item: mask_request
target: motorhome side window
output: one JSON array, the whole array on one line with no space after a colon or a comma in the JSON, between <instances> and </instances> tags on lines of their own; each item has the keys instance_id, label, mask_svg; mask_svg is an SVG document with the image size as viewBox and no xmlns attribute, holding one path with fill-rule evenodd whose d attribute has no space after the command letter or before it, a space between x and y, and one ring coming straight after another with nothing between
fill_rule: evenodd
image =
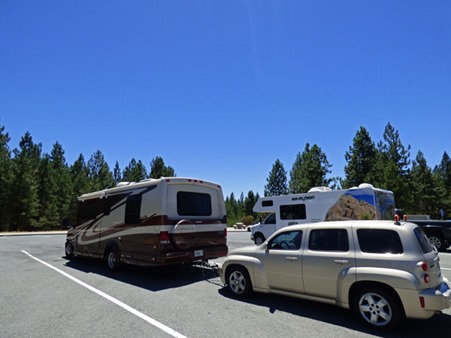
<instances>
[{"instance_id":1,"label":"motorhome side window","mask_svg":"<svg viewBox=\"0 0 451 338\"><path fill-rule=\"evenodd\" d=\"M273 206L273 201L271 200L265 200L267 201L262 201L262 206L265 207L269 207Z\"/></svg>"},{"instance_id":2,"label":"motorhome side window","mask_svg":"<svg viewBox=\"0 0 451 338\"><path fill-rule=\"evenodd\" d=\"M78 225L83 224L89 221L95 220L103 211L104 209L104 205L103 200L99 199L90 199L79 203L78 221L77 222Z\"/></svg>"},{"instance_id":3,"label":"motorhome side window","mask_svg":"<svg viewBox=\"0 0 451 338\"><path fill-rule=\"evenodd\" d=\"M281 205L280 208L280 218L284 220L301 219L306 219L306 209L305 204L296 204L294 205Z\"/></svg>"},{"instance_id":4,"label":"motorhome side window","mask_svg":"<svg viewBox=\"0 0 451 338\"><path fill-rule=\"evenodd\" d=\"M140 221L140 214L142 197L141 193L137 195L132 195L128 197L126 202L125 217L124 223L129 224L138 224Z\"/></svg>"},{"instance_id":5,"label":"motorhome side window","mask_svg":"<svg viewBox=\"0 0 451 338\"><path fill-rule=\"evenodd\" d=\"M181 191L177 193L177 209L178 215L183 216L212 216L212 209L211 196L205 193L187 192Z\"/></svg>"}]
</instances>

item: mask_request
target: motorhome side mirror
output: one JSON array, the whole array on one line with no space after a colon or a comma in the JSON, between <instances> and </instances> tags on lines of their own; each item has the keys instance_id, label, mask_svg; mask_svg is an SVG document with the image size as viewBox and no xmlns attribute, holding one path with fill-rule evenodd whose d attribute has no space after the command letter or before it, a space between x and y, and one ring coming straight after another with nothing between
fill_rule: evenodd
<instances>
[{"instance_id":1,"label":"motorhome side mirror","mask_svg":"<svg viewBox=\"0 0 451 338\"><path fill-rule=\"evenodd\" d=\"M68 218L64 218L62 221L62 228L65 229L69 229L70 227L69 220Z\"/></svg>"}]
</instances>

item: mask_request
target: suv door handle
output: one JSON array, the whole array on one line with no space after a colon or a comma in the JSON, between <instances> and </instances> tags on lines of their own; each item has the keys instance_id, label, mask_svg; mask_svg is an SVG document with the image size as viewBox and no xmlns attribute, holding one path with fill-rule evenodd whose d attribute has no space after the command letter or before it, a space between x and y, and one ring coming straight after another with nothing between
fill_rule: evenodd
<instances>
[{"instance_id":1,"label":"suv door handle","mask_svg":"<svg viewBox=\"0 0 451 338\"><path fill-rule=\"evenodd\" d=\"M337 264L343 265L341 264L348 264L349 262L349 261L344 259L342 260L341 260L338 259L333 261Z\"/></svg>"},{"instance_id":2,"label":"suv door handle","mask_svg":"<svg viewBox=\"0 0 451 338\"><path fill-rule=\"evenodd\" d=\"M286 260L291 261L297 261L297 257L286 257L285 256Z\"/></svg>"}]
</instances>

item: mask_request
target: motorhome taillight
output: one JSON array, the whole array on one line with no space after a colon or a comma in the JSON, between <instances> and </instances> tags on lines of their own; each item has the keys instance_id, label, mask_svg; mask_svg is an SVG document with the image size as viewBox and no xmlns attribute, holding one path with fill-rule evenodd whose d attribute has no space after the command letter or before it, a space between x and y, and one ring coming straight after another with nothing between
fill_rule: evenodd
<instances>
[{"instance_id":1,"label":"motorhome taillight","mask_svg":"<svg viewBox=\"0 0 451 338\"><path fill-rule=\"evenodd\" d=\"M161 232L160 233L160 244L168 244L170 243L169 232L167 231L163 231Z\"/></svg>"}]
</instances>

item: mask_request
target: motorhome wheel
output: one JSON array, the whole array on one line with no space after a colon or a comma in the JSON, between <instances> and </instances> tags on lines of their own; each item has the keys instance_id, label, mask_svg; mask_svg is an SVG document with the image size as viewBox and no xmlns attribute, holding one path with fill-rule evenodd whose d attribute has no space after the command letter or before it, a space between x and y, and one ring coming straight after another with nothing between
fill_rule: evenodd
<instances>
[{"instance_id":1,"label":"motorhome wheel","mask_svg":"<svg viewBox=\"0 0 451 338\"><path fill-rule=\"evenodd\" d=\"M256 245L260 245L264 242L264 238L262 234L259 233L254 236L254 242Z\"/></svg>"},{"instance_id":2,"label":"motorhome wheel","mask_svg":"<svg viewBox=\"0 0 451 338\"><path fill-rule=\"evenodd\" d=\"M106 261L108 269L113 270L111 271L117 270L120 264L119 263L119 254L117 249L115 248L109 248L106 255Z\"/></svg>"}]
</instances>

